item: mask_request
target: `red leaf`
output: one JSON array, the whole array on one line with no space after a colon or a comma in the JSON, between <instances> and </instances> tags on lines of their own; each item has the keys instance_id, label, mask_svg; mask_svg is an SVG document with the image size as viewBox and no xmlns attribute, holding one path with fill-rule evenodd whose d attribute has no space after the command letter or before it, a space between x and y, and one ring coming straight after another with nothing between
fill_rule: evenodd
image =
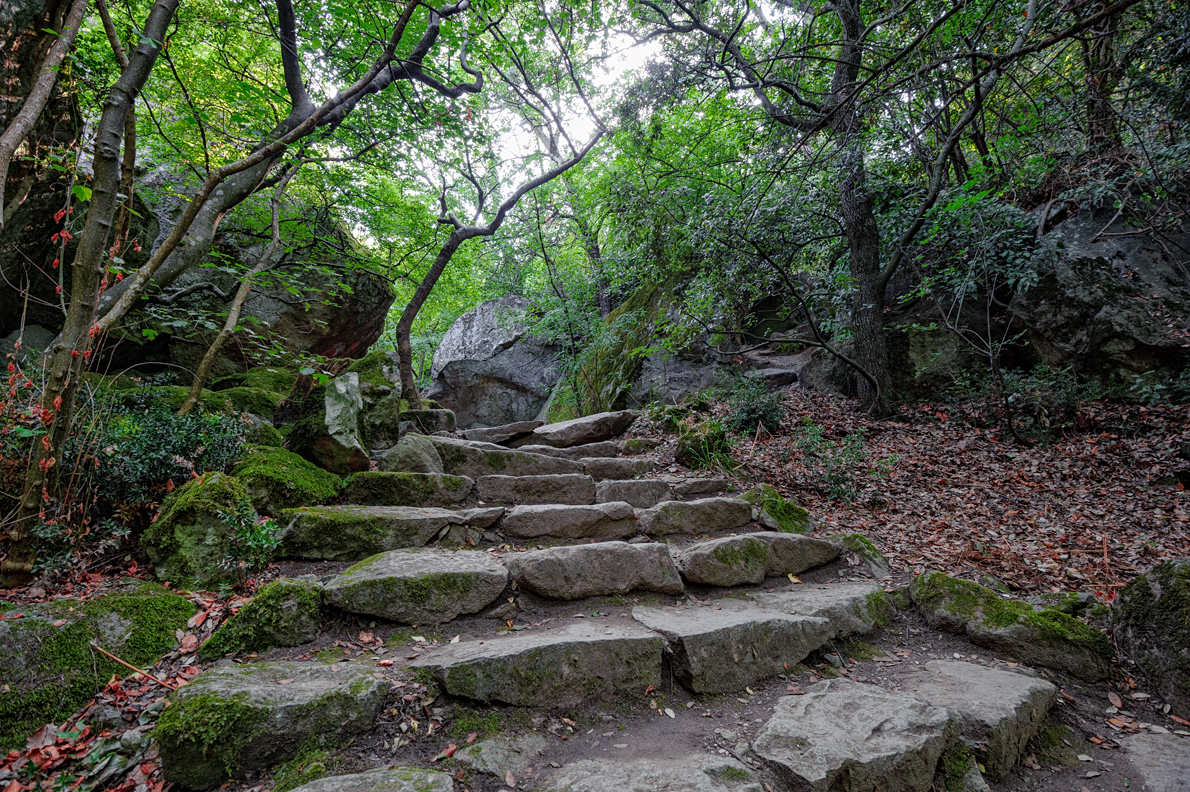
<instances>
[{"instance_id":1,"label":"red leaf","mask_svg":"<svg viewBox=\"0 0 1190 792\"><path fill-rule=\"evenodd\" d=\"M1113 692L1109 692L1108 697L1111 704L1117 708L1122 708L1123 704L1121 697L1117 693Z\"/></svg>"},{"instance_id":2,"label":"red leaf","mask_svg":"<svg viewBox=\"0 0 1190 792\"><path fill-rule=\"evenodd\" d=\"M182 638L180 646L181 650L185 653L193 652L198 647L198 640L196 635L189 633Z\"/></svg>"},{"instance_id":3,"label":"red leaf","mask_svg":"<svg viewBox=\"0 0 1190 792\"><path fill-rule=\"evenodd\" d=\"M1190 726L1190 721L1174 715L1171 715L1172 720L1182 725Z\"/></svg>"}]
</instances>

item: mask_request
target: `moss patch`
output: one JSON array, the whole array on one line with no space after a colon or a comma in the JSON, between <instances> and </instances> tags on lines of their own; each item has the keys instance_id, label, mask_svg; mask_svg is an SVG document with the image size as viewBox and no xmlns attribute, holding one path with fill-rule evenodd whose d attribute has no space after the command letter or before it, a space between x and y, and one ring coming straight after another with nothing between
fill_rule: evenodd
<instances>
[{"instance_id":1,"label":"moss patch","mask_svg":"<svg viewBox=\"0 0 1190 792\"><path fill-rule=\"evenodd\" d=\"M444 505L440 490L456 493L465 487L471 488L466 478L448 475L418 473L369 471L355 474L350 479L344 496L348 503L361 505L412 506ZM453 502L458 498L447 498L446 502Z\"/></svg>"},{"instance_id":2,"label":"moss patch","mask_svg":"<svg viewBox=\"0 0 1190 792\"><path fill-rule=\"evenodd\" d=\"M223 391L235 388L246 388L257 389L277 394L284 395L289 393L298 376L296 371L278 367L255 367L246 372L219 378L212 383L211 388L215 391Z\"/></svg>"},{"instance_id":3,"label":"moss patch","mask_svg":"<svg viewBox=\"0 0 1190 792\"><path fill-rule=\"evenodd\" d=\"M286 509L327 503L338 496L343 483L339 477L316 466L298 455L282 449L258 446L251 448L243 461L231 473L244 485L251 498L254 507L263 512L275 515Z\"/></svg>"},{"instance_id":4,"label":"moss patch","mask_svg":"<svg viewBox=\"0 0 1190 792\"><path fill-rule=\"evenodd\" d=\"M1190 652L1186 649L1190 644L1190 561L1168 561L1135 578L1120 592L1111 613L1112 630L1118 643L1140 666L1161 692L1175 706L1180 717L1190 717Z\"/></svg>"},{"instance_id":5,"label":"moss patch","mask_svg":"<svg viewBox=\"0 0 1190 792\"><path fill-rule=\"evenodd\" d=\"M23 746L26 736L47 722L59 722L74 713L104 686L112 674L125 675L128 671L91 648L92 641L138 667L150 666L176 643L174 631L183 627L196 610L188 600L156 584L138 581L127 588L86 603L70 599L27 608L23 619L0 623L0 683L11 689L0 697L0 751ZM68 623L56 628L52 624L61 619Z\"/></svg>"},{"instance_id":6,"label":"moss patch","mask_svg":"<svg viewBox=\"0 0 1190 792\"><path fill-rule=\"evenodd\" d=\"M278 646L296 646L311 640L317 634L321 618L322 598L321 586L306 581L277 580L259 590L256 596L229 619L200 647L198 655L203 662L210 662L227 654L249 651L261 651Z\"/></svg>"},{"instance_id":7,"label":"moss patch","mask_svg":"<svg viewBox=\"0 0 1190 792\"><path fill-rule=\"evenodd\" d=\"M180 701L172 701L161 714L153 734L164 749L161 753L184 759L171 763L168 774L170 780L190 789L204 789L216 786L222 781L237 774L240 756L245 746L261 734L268 719L267 710L249 705L247 692L229 698L207 693L185 697Z\"/></svg>"},{"instance_id":8,"label":"moss patch","mask_svg":"<svg viewBox=\"0 0 1190 792\"><path fill-rule=\"evenodd\" d=\"M712 557L720 563L733 568L738 567L764 566L768 557L769 547L767 543L757 539L747 539L741 542L726 542L715 547L712 552Z\"/></svg>"},{"instance_id":9,"label":"moss patch","mask_svg":"<svg viewBox=\"0 0 1190 792\"><path fill-rule=\"evenodd\" d=\"M142 400L149 405L175 412L181 407L189 393L189 386L139 386L134 389L119 391L114 394L115 399L126 406L134 406L138 400ZM198 405L212 412L230 412L235 410L233 402L221 393L203 390L198 401Z\"/></svg>"},{"instance_id":10,"label":"moss patch","mask_svg":"<svg viewBox=\"0 0 1190 792\"><path fill-rule=\"evenodd\" d=\"M886 570L890 567L885 557L871 540L859 533L833 535L829 538L842 544L849 550L860 556L865 562L882 570Z\"/></svg>"},{"instance_id":11,"label":"moss patch","mask_svg":"<svg viewBox=\"0 0 1190 792\"><path fill-rule=\"evenodd\" d=\"M753 505L761 508L762 512L770 518L766 523L782 532L804 534L811 528L812 522L808 511L796 503L785 499L769 484L762 484L740 496Z\"/></svg>"},{"instance_id":12,"label":"moss patch","mask_svg":"<svg viewBox=\"0 0 1190 792\"><path fill-rule=\"evenodd\" d=\"M228 400L236 412L245 412L270 418L273 416L282 397L280 394L257 388L237 387L217 392L219 396Z\"/></svg>"}]
</instances>

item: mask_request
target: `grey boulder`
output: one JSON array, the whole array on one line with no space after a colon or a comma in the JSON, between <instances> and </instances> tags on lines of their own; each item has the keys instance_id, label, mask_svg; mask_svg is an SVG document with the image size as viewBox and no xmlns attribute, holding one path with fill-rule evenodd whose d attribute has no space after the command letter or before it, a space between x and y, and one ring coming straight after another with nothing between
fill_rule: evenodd
<instances>
[{"instance_id":1,"label":"grey boulder","mask_svg":"<svg viewBox=\"0 0 1190 792\"><path fill-rule=\"evenodd\" d=\"M462 432L464 438L468 440L500 444L523 437L544 424L543 421L523 421L506 424L500 426L470 429Z\"/></svg>"},{"instance_id":2,"label":"grey boulder","mask_svg":"<svg viewBox=\"0 0 1190 792\"><path fill-rule=\"evenodd\" d=\"M517 736L501 736L482 740L464 747L457 752L454 757L457 762L478 772L491 774L502 780L508 772L518 775L548 744L545 738L538 734L527 732Z\"/></svg>"},{"instance_id":3,"label":"grey boulder","mask_svg":"<svg viewBox=\"0 0 1190 792\"><path fill-rule=\"evenodd\" d=\"M433 548L421 548L387 552L368 558L327 582L323 588L328 602L349 612L366 614L411 624L436 624L452 620L460 615L478 612L499 597L507 583L508 571L483 551L452 551Z\"/></svg>"},{"instance_id":4,"label":"grey boulder","mask_svg":"<svg viewBox=\"0 0 1190 792\"><path fill-rule=\"evenodd\" d=\"M590 458L612 458L620 456L621 450L619 443L609 441L605 441L564 448L556 448L547 445L527 444L522 444L517 447L524 452L575 460Z\"/></svg>"},{"instance_id":5,"label":"grey boulder","mask_svg":"<svg viewBox=\"0 0 1190 792\"><path fill-rule=\"evenodd\" d=\"M397 444L380 456L377 465L380 471L431 474L441 474L445 472L439 455L433 444L424 437L406 434Z\"/></svg>"},{"instance_id":6,"label":"grey boulder","mask_svg":"<svg viewBox=\"0 0 1190 792\"><path fill-rule=\"evenodd\" d=\"M656 464L652 459L630 458L611 458L598 457L594 458L584 458L580 460L584 466L586 473L598 481L619 479L624 480L648 474L655 469Z\"/></svg>"},{"instance_id":7,"label":"grey boulder","mask_svg":"<svg viewBox=\"0 0 1190 792\"><path fill-rule=\"evenodd\" d=\"M1147 734L1142 732L1123 739L1123 752L1142 779L1146 792L1185 792L1187 781L1190 777L1190 740L1170 734Z\"/></svg>"},{"instance_id":8,"label":"grey boulder","mask_svg":"<svg viewBox=\"0 0 1190 792\"><path fill-rule=\"evenodd\" d=\"M753 752L790 788L812 792L927 792L931 789L938 760L958 736L958 726L945 709L934 707L908 694L886 691L874 685L833 678L810 687L804 695L779 698L772 718L764 725L753 745Z\"/></svg>"},{"instance_id":9,"label":"grey boulder","mask_svg":"<svg viewBox=\"0 0 1190 792\"><path fill-rule=\"evenodd\" d=\"M436 448L443 463L444 471L449 474L477 478L488 475L526 476L533 475L584 474L583 464L575 461L527 453L492 444L436 436L427 438Z\"/></svg>"},{"instance_id":10,"label":"grey boulder","mask_svg":"<svg viewBox=\"0 0 1190 792\"><path fill-rule=\"evenodd\" d=\"M505 510L500 507L456 510L394 506L337 506L285 510L282 518L288 523L282 534L278 557L309 560L356 561L382 552L405 548L422 547L452 525L469 526L482 529L489 527L503 516Z\"/></svg>"},{"instance_id":11,"label":"grey boulder","mask_svg":"<svg viewBox=\"0 0 1190 792\"><path fill-rule=\"evenodd\" d=\"M591 505L542 505L513 507L505 516L502 525L504 533L510 537L520 539L546 538L567 539L614 539L630 537L636 533L636 520L634 511L629 504L621 502Z\"/></svg>"},{"instance_id":12,"label":"grey boulder","mask_svg":"<svg viewBox=\"0 0 1190 792\"><path fill-rule=\"evenodd\" d=\"M453 792L454 782L450 774L408 767L395 767L390 769L380 768L362 773L324 777L295 788L292 792Z\"/></svg>"},{"instance_id":13,"label":"grey boulder","mask_svg":"<svg viewBox=\"0 0 1190 792\"><path fill-rule=\"evenodd\" d=\"M757 592L751 595L756 602L764 607L792 614L830 619L835 631L835 637L842 638L869 632L877 626L887 624L895 609L888 593L874 583L858 581L834 583L826 585L800 584L790 590L777 592Z\"/></svg>"},{"instance_id":14,"label":"grey boulder","mask_svg":"<svg viewBox=\"0 0 1190 792\"><path fill-rule=\"evenodd\" d=\"M615 412L605 412L542 426L536 429L525 440L530 441L523 444L537 444L551 446L557 448L564 448L611 440L623 434L631 425L636 417L636 412L629 410Z\"/></svg>"},{"instance_id":15,"label":"grey boulder","mask_svg":"<svg viewBox=\"0 0 1190 792\"><path fill-rule=\"evenodd\" d=\"M345 494L348 503L360 505L430 507L447 507L456 505L467 498L475 484L470 478L438 473L417 473L366 471L354 475L349 481Z\"/></svg>"},{"instance_id":16,"label":"grey boulder","mask_svg":"<svg viewBox=\"0 0 1190 792\"><path fill-rule=\"evenodd\" d=\"M648 509L662 502L674 499L669 486L666 482L659 480L642 479L638 480L601 480L596 485L596 502L600 503L620 501L630 503L634 508Z\"/></svg>"},{"instance_id":17,"label":"grey boulder","mask_svg":"<svg viewBox=\"0 0 1190 792\"><path fill-rule=\"evenodd\" d=\"M635 589L675 595L684 592L682 581L665 545L655 543L635 544L613 541L593 544L573 545L506 555L503 561L513 580L523 589L547 598L567 600L626 593Z\"/></svg>"},{"instance_id":18,"label":"grey boulder","mask_svg":"<svg viewBox=\"0 0 1190 792\"><path fill-rule=\"evenodd\" d=\"M682 551L679 564L686 579L691 582L725 587L743 584L758 584L767 577L797 574L835 559L842 550L841 546L831 542L801 535L776 532L758 532L713 540L697 544Z\"/></svg>"},{"instance_id":19,"label":"grey boulder","mask_svg":"<svg viewBox=\"0 0 1190 792\"><path fill-rule=\"evenodd\" d=\"M674 760L642 760L623 762L584 760L565 766L550 788L550 792L762 792L763 788L755 779L750 769L734 759L705 756L692 756Z\"/></svg>"}]
</instances>

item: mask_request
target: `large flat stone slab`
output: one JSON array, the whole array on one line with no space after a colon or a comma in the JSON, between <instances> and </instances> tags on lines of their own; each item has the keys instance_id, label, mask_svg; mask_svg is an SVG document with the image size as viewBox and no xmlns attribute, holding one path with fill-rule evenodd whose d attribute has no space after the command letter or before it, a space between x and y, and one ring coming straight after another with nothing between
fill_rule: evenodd
<instances>
[{"instance_id":1,"label":"large flat stone slab","mask_svg":"<svg viewBox=\"0 0 1190 792\"><path fill-rule=\"evenodd\" d=\"M750 603L737 601L723 601L717 606L664 608L638 607L633 609L633 617L643 625L663 635L674 674L687 688L697 693L731 692L786 671L828 640L834 635L828 620L811 617L795 616L765 609Z\"/></svg>"},{"instance_id":2,"label":"large flat stone slab","mask_svg":"<svg viewBox=\"0 0 1190 792\"><path fill-rule=\"evenodd\" d=\"M874 685L833 678L810 687L804 695L783 697L776 702L774 715L762 729L753 745L753 751L789 788L811 792L929 792L939 758L957 737L958 726L946 709L932 706L906 693L888 692Z\"/></svg>"},{"instance_id":3,"label":"large flat stone slab","mask_svg":"<svg viewBox=\"0 0 1190 792\"><path fill-rule=\"evenodd\" d=\"M632 411L620 411L600 413L566 421L544 425L534 430L526 439L528 443L563 448L611 440L623 434L631 426L637 415Z\"/></svg>"},{"instance_id":4,"label":"large flat stone slab","mask_svg":"<svg viewBox=\"0 0 1190 792\"><path fill-rule=\"evenodd\" d=\"M504 556L503 563L520 588L545 597L565 600L626 593L635 589L677 595L684 592L684 586L666 545L657 543L630 544L614 541L589 544L556 547Z\"/></svg>"},{"instance_id":5,"label":"large flat stone slab","mask_svg":"<svg viewBox=\"0 0 1190 792\"><path fill-rule=\"evenodd\" d=\"M483 701L498 701L520 706L566 708L597 700L638 696L650 685L660 684L663 637L637 624L620 619L588 619L580 623L553 630L524 633L482 641L472 641L444 646L413 661L411 666L429 668L437 681L448 694Z\"/></svg>"},{"instance_id":6,"label":"large flat stone slab","mask_svg":"<svg viewBox=\"0 0 1190 792\"><path fill-rule=\"evenodd\" d=\"M637 533L635 513L629 504L620 502L586 506L544 505L514 507L505 515L502 525L503 530L507 536L520 539L545 538L572 539L619 539L633 536Z\"/></svg>"},{"instance_id":7,"label":"large flat stone slab","mask_svg":"<svg viewBox=\"0 0 1190 792\"><path fill-rule=\"evenodd\" d=\"M669 485L665 481L647 479L631 480L613 480L600 480L596 485L596 502L601 503L620 501L630 503L634 508L647 509L673 498Z\"/></svg>"},{"instance_id":8,"label":"large flat stone slab","mask_svg":"<svg viewBox=\"0 0 1190 792\"><path fill-rule=\"evenodd\" d=\"M622 451L621 447L617 442L605 441L566 448L555 448L551 446L531 444L517 446L519 450L526 453L531 453L574 460L578 460L586 458L617 457L621 455Z\"/></svg>"},{"instance_id":9,"label":"large flat stone slab","mask_svg":"<svg viewBox=\"0 0 1190 792\"><path fill-rule=\"evenodd\" d=\"M370 730L384 702L389 683L361 665L346 663L330 665L316 662L275 662L211 668L171 695L154 731L165 779L189 790L204 790L257 769L271 766L295 756L306 738L344 737Z\"/></svg>"},{"instance_id":10,"label":"large flat stone slab","mask_svg":"<svg viewBox=\"0 0 1190 792\"><path fill-rule=\"evenodd\" d=\"M681 534L708 534L738 529L752 522L752 505L743 500L735 498L705 498L691 501L668 501L638 512L640 533L658 536Z\"/></svg>"},{"instance_id":11,"label":"large flat stone slab","mask_svg":"<svg viewBox=\"0 0 1190 792\"><path fill-rule=\"evenodd\" d=\"M1140 775L1146 792L1185 792L1190 781L1190 738L1180 737L1170 734L1155 734L1140 733L1123 738L1123 753Z\"/></svg>"},{"instance_id":12,"label":"large flat stone slab","mask_svg":"<svg viewBox=\"0 0 1190 792\"><path fill-rule=\"evenodd\" d=\"M454 781L450 774L410 767L396 767L391 769L381 768L362 773L324 777L295 788L292 792L454 792Z\"/></svg>"},{"instance_id":13,"label":"large flat stone slab","mask_svg":"<svg viewBox=\"0 0 1190 792\"><path fill-rule=\"evenodd\" d=\"M758 592L751 595L753 600L764 607L792 614L825 618L830 620L835 631L835 637L840 638L866 633L883 624L887 624L894 611L892 601L878 584L863 581L826 584L803 584L786 591L776 592Z\"/></svg>"},{"instance_id":14,"label":"large flat stone slab","mask_svg":"<svg viewBox=\"0 0 1190 792\"><path fill-rule=\"evenodd\" d=\"M428 438L434 445L442 461L444 471L449 474L476 479L488 475L526 476L531 475L584 474L583 465L576 461L528 453L492 444L434 436Z\"/></svg>"},{"instance_id":15,"label":"large flat stone slab","mask_svg":"<svg viewBox=\"0 0 1190 792\"><path fill-rule=\"evenodd\" d=\"M719 496L730 491L733 485L730 479L718 478L699 477L684 480L673 485L673 491L675 496L681 499L698 499Z\"/></svg>"},{"instance_id":16,"label":"large flat stone slab","mask_svg":"<svg viewBox=\"0 0 1190 792\"><path fill-rule=\"evenodd\" d=\"M581 460L587 474L598 481L609 480L623 480L645 475L653 471L657 465L652 459L632 458L585 458Z\"/></svg>"},{"instance_id":17,"label":"large flat stone slab","mask_svg":"<svg viewBox=\"0 0 1190 792\"><path fill-rule=\"evenodd\" d=\"M749 768L734 759L697 755L675 760L643 760L624 762L585 760L566 765L549 788L550 792L763 792L763 787L757 781Z\"/></svg>"},{"instance_id":18,"label":"large flat stone slab","mask_svg":"<svg viewBox=\"0 0 1190 792\"><path fill-rule=\"evenodd\" d=\"M453 525L468 525L480 529L492 526L506 511L501 507L456 510L394 506L335 506L285 510L283 520L287 522L278 551L278 557L311 560L356 561L383 552L404 548L424 546L444 529Z\"/></svg>"},{"instance_id":19,"label":"large flat stone slab","mask_svg":"<svg viewBox=\"0 0 1190 792\"><path fill-rule=\"evenodd\" d=\"M537 476L484 476L477 481L477 495L483 503L496 503L506 505L540 505L547 504L570 505L590 505L596 503L596 483L590 476L577 474L562 474Z\"/></svg>"},{"instance_id":20,"label":"large flat stone slab","mask_svg":"<svg viewBox=\"0 0 1190 792\"><path fill-rule=\"evenodd\" d=\"M353 613L362 613L411 624L436 624L448 621L460 615L477 612L498 598L507 584L508 571L483 551L452 551L433 548L418 548L381 553L366 559L326 583L324 589L326 600L333 605Z\"/></svg>"},{"instance_id":21,"label":"large flat stone slab","mask_svg":"<svg viewBox=\"0 0 1190 792\"><path fill-rule=\"evenodd\" d=\"M531 732L527 732L519 735L504 735L482 740L462 748L455 754L455 761L476 771L493 775L502 781L508 771L516 776L534 760L538 754L548 746L547 740L541 735Z\"/></svg>"},{"instance_id":22,"label":"large flat stone slab","mask_svg":"<svg viewBox=\"0 0 1190 792\"><path fill-rule=\"evenodd\" d=\"M917 673L900 681L900 688L936 707L944 707L961 720L962 738L986 769L986 774L995 782L1012 769L1026 749L1028 741L1040 731L1058 695L1057 687L1044 680L964 662L930 661Z\"/></svg>"},{"instance_id":23,"label":"large flat stone slab","mask_svg":"<svg viewBox=\"0 0 1190 792\"><path fill-rule=\"evenodd\" d=\"M693 545L681 553L679 564L686 579L694 583L728 587L745 583L758 584L767 577L796 574L834 560L842 550L842 546L832 542L800 535L777 532L758 532L713 540Z\"/></svg>"},{"instance_id":24,"label":"large flat stone slab","mask_svg":"<svg viewBox=\"0 0 1190 792\"><path fill-rule=\"evenodd\" d=\"M473 480L464 476L424 473L368 471L356 474L350 479L345 495L347 503L362 505L429 507L451 507L465 500L475 486Z\"/></svg>"},{"instance_id":25,"label":"large flat stone slab","mask_svg":"<svg viewBox=\"0 0 1190 792\"><path fill-rule=\"evenodd\" d=\"M462 432L464 438L468 440L500 444L531 434L533 430L543 425L542 421L521 421L494 427L472 429Z\"/></svg>"}]
</instances>

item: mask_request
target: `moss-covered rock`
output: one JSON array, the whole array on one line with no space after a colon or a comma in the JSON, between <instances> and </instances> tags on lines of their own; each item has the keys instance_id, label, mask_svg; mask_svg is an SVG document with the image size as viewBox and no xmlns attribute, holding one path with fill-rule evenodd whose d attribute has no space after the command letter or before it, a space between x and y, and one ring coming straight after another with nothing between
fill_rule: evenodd
<instances>
[{"instance_id":1,"label":"moss-covered rock","mask_svg":"<svg viewBox=\"0 0 1190 792\"><path fill-rule=\"evenodd\" d=\"M793 533L803 534L813 529L813 520L808 511L792 500L785 499L769 484L762 484L740 496L745 500L760 509L759 522L772 530Z\"/></svg>"},{"instance_id":2,"label":"moss-covered rock","mask_svg":"<svg viewBox=\"0 0 1190 792\"><path fill-rule=\"evenodd\" d=\"M314 386L301 400L299 417L293 424L285 442L289 449L324 469L341 476L369 469L369 452L362 439L359 420L363 405L358 376L356 372L345 372L327 384Z\"/></svg>"},{"instance_id":3,"label":"moss-covered rock","mask_svg":"<svg viewBox=\"0 0 1190 792\"><path fill-rule=\"evenodd\" d=\"M6 618L0 622L0 686L5 691L0 697L0 751L22 747L28 735L48 722L60 723L103 688L113 673L126 674L126 670L89 646L91 641L140 668L150 666L176 643L175 630L183 628L196 609L188 600L154 583L127 580L120 590L88 602L65 600L5 611Z\"/></svg>"},{"instance_id":4,"label":"moss-covered rock","mask_svg":"<svg viewBox=\"0 0 1190 792\"><path fill-rule=\"evenodd\" d=\"M730 449L725 428L716 420L710 419L691 426L684 426L680 432L674 458L678 463L694 469L710 467L714 464L716 457L728 454Z\"/></svg>"},{"instance_id":5,"label":"moss-covered rock","mask_svg":"<svg viewBox=\"0 0 1190 792\"><path fill-rule=\"evenodd\" d=\"M1104 633L1058 610L1004 598L995 592L973 582L948 576L940 572L931 572L914 579L910 587L911 598L932 627L959 634L966 634L973 643L1029 663L1062 670L1083 679L1097 681L1108 676L1115 652Z\"/></svg>"},{"instance_id":6,"label":"moss-covered rock","mask_svg":"<svg viewBox=\"0 0 1190 792\"><path fill-rule=\"evenodd\" d=\"M442 474L444 470L442 459L431 440L415 435L405 435L390 449L382 454L378 462L380 470L386 472L421 473L426 474Z\"/></svg>"},{"instance_id":7,"label":"moss-covered rock","mask_svg":"<svg viewBox=\"0 0 1190 792\"><path fill-rule=\"evenodd\" d=\"M439 431L452 432L456 429L456 419L454 411L443 409L416 409L403 411L399 417L400 421L409 421L412 425L412 431L424 434L432 434Z\"/></svg>"},{"instance_id":8,"label":"moss-covered rock","mask_svg":"<svg viewBox=\"0 0 1190 792\"><path fill-rule=\"evenodd\" d=\"M204 662L210 662L230 653L261 651L280 646L296 646L313 640L318 634L321 620L322 598L322 587L314 581L281 579L270 583L259 590L255 597L224 623L199 649L198 656Z\"/></svg>"},{"instance_id":9,"label":"moss-covered rock","mask_svg":"<svg viewBox=\"0 0 1190 792\"><path fill-rule=\"evenodd\" d=\"M457 504L467 498L475 483L469 477L440 474L416 473L377 472L355 473L351 478L346 489L345 498L348 503L362 505L401 506L424 506L447 507Z\"/></svg>"},{"instance_id":10,"label":"moss-covered rock","mask_svg":"<svg viewBox=\"0 0 1190 792\"><path fill-rule=\"evenodd\" d=\"M231 375L217 379L211 385L211 389L215 391L223 391L234 388L248 388L262 390L281 395L289 394L298 376L297 372L289 369L278 367L261 366L250 369L246 372Z\"/></svg>"},{"instance_id":11,"label":"moss-covered rock","mask_svg":"<svg viewBox=\"0 0 1190 792\"><path fill-rule=\"evenodd\" d=\"M258 419L253 422L246 439L249 444L265 447L280 448L284 445L284 435L273 426Z\"/></svg>"},{"instance_id":12,"label":"moss-covered rock","mask_svg":"<svg viewBox=\"0 0 1190 792\"><path fill-rule=\"evenodd\" d=\"M350 365L344 372L358 376L362 405L359 422L362 439L369 448L382 449L394 446L404 434L401 430L402 413L410 408L408 403L400 398L400 377L396 353L390 350L375 349Z\"/></svg>"},{"instance_id":13,"label":"moss-covered rock","mask_svg":"<svg viewBox=\"0 0 1190 792\"><path fill-rule=\"evenodd\" d=\"M1121 591L1111 610L1111 625L1117 644L1145 673L1161 696L1177 710L1179 717L1190 718L1190 558L1163 563L1135 578Z\"/></svg>"},{"instance_id":14,"label":"moss-covered rock","mask_svg":"<svg viewBox=\"0 0 1190 792\"><path fill-rule=\"evenodd\" d=\"M237 387L219 391L216 395L228 400L236 412L245 412L271 419L282 397L281 394L257 388L241 387Z\"/></svg>"},{"instance_id":15,"label":"moss-covered rock","mask_svg":"<svg viewBox=\"0 0 1190 792\"><path fill-rule=\"evenodd\" d=\"M132 389L119 391L113 394L113 398L126 407L133 407L140 404L176 412L183 404L189 393L189 386L145 386L141 385ZM236 409L232 401L221 393L203 390L198 401L199 406L211 412L232 412Z\"/></svg>"},{"instance_id":16,"label":"moss-covered rock","mask_svg":"<svg viewBox=\"0 0 1190 792\"><path fill-rule=\"evenodd\" d=\"M829 537L860 557L867 565L874 576L880 578L887 577L890 573L890 567L886 558L871 540L859 533L849 533L847 534L836 534Z\"/></svg>"},{"instance_id":17,"label":"moss-covered rock","mask_svg":"<svg viewBox=\"0 0 1190 792\"><path fill-rule=\"evenodd\" d=\"M252 446L243 461L231 472L243 485L257 511L276 516L284 509L324 504L339 496L343 480L291 452L279 448Z\"/></svg>"},{"instance_id":18,"label":"moss-covered rock","mask_svg":"<svg viewBox=\"0 0 1190 792\"><path fill-rule=\"evenodd\" d=\"M209 670L171 695L154 731L165 779L187 790L207 790L231 778L290 759L319 740L336 740L370 729L383 703L388 684L362 665L280 662L221 667Z\"/></svg>"},{"instance_id":19,"label":"moss-covered rock","mask_svg":"<svg viewBox=\"0 0 1190 792\"><path fill-rule=\"evenodd\" d=\"M141 542L153 563L157 577L183 587L214 587L236 580L236 571L226 562L235 529L220 518L219 512L234 512L249 500L248 492L238 478L222 473L210 473L189 482L171 493L162 504L160 515L142 535Z\"/></svg>"}]
</instances>

